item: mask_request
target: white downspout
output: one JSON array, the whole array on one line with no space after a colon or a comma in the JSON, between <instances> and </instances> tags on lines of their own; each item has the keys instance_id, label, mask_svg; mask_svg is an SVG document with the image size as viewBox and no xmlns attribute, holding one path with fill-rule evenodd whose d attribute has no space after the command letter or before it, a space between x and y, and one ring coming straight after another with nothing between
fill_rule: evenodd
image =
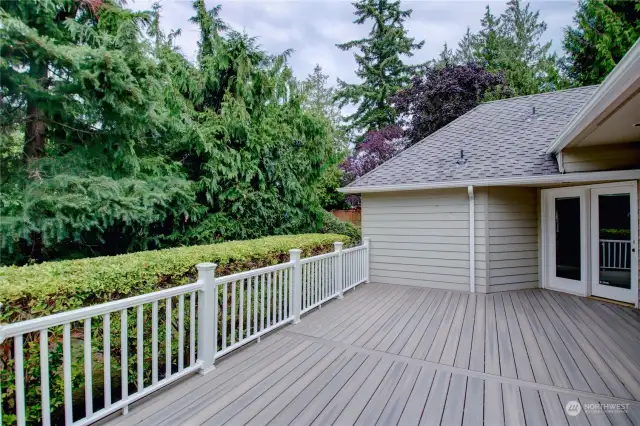
<instances>
[{"instance_id":1,"label":"white downspout","mask_svg":"<svg viewBox=\"0 0 640 426\"><path fill-rule=\"evenodd\" d=\"M475 225L475 210L474 193L473 186L468 186L469 208L469 245L470 263L469 267L470 285L470 292L475 294Z\"/></svg>"}]
</instances>

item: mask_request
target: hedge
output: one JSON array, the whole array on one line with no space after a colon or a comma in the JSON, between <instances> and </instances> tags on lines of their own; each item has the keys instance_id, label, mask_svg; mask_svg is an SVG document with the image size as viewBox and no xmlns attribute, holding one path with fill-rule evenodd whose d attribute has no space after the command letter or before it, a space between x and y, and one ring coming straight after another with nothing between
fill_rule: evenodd
<instances>
[{"instance_id":1,"label":"hedge","mask_svg":"<svg viewBox=\"0 0 640 426\"><path fill-rule=\"evenodd\" d=\"M304 257L333 250L333 241L350 242L349 238L338 234L304 234L306 235L268 237L255 240L229 242L210 245L141 252L125 255L46 263L28 266L0 268L0 300L4 305L0 319L4 322L12 322L147 293L195 281L196 275L195 264L203 262L214 262L218 264L217 275L224 275L283 262L289 259L288 249L302 248ZM37 424L40 420L39 338L37 333L30 333L24 339L24 365L28 424ZM49 330L50 385L52 419L54 423L63 422L62 403L63 383L60 375L62 363L61 326ZM15 401L13 339L0 344L0 370L3 422L7 424L15 424ZM72 381L74 392L74 421L84 416L84 387L82 348L82 324L72 324ZM94 360L94 408L100 408L102 372L99 368L103 355L102 322L97 318L92 324L92 352ZM119 398L119 378L121 374L119 313L113 313L111 321L112 355L111 369L114 401ZM135 311L128 312L128 363L130 394L136 390L136 330ZM144 326L144 386L151 384L151 368L150 327ZM175 338L172 343L172 353L183 351L187 360L191 342L185 340L183 347L179 349ZM158 341L164 342L165 321L163 313L159 316ZM144 324L150 324L151 317L150 305L144 308ZM164 369L163 343L159 346L160 371ZM185 303L185 327L189 327L189 304ZM177 311L173 303L172 310L174 336ZM165 303L159 302L160 313L164 312ZM229 320L219 317L220 322Z\"/></svg>"},{"instance_id":2,"label":"hedge","mask_svg":"<svg viewBox=\"0 0 640 426\"><path fill-rule=\"evenodd\" d=\"M214 262L218 264L217 275L224 275L279 263L288 260L288 249L299 248L303 250L303 257L332 250L332 242L337 241L349 242L349 237L336 234L304 234L291 236L275 236L252 240L228 242L210 245L174 248L154 251L146 251L123 255L54 262L18 267L0 267L0 301L3 305L0 315L0 323L10 323L151 292L195 281L196 274L195 265L202 262Z\"/></svg>"}]
</instances>

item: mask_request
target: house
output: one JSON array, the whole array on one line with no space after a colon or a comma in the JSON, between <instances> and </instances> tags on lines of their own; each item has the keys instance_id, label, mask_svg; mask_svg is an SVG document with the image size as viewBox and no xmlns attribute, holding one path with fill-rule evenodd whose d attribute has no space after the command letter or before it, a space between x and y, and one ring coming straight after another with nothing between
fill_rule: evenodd
<instances>
[{"instance_id":1,"label":"house","mask_svg":"<svg viewBox=\"0 0 640 426\"><path fill-rule=\"evenodd\" d=\"M484 293L531 288L547 288L583 296L594 296L638 305L638 180L640 176L640 42L637 42L601 85L585 87L483 103L346 187L341 192L362 195L362 231L371 241L371 281Z\"/></svg>"}]
</instances>

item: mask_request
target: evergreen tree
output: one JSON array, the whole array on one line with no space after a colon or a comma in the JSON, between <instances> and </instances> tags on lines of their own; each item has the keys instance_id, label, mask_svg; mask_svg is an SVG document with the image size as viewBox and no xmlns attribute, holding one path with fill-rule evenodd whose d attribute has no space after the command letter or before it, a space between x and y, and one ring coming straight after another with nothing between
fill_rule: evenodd
<instances>
[{"instance_id":1,"label":"evergreen tree","mask_svg":"<svg viewBox=\"0 0 640 426\"><path fill-rule=\"evenodd\" d=\"M570 26L565 29L564 47L568 55L565 63L565 67L570 77L581 85L599 84L622 58L628 50L640 37L640 0L581 0L573 20L575 26Z\"/></svg>"},{"instance_id":2,"label":"evergreen tree","mask_svg":"<svg viewBox=\"0 0 640 426\"><path fill-rule=\"evenodd\" d=\"M489 4L487 5L484 16L481 20L481 29L472 42L473 48L473 56L477 58L481 66L490 71L500 70L502 58L502 52L504 45L504 38L501 32L501 23L500 18L492 14Z\"/></svg>"},{"instance_id":3,"label":"evergreen tree","mask_svg":"<svg viewBox=\"0 0 640 426\"><path fill-rule=\"evenodd\" d=\"M333 142L333 152L330 159L326 162L317 186L317 190L321 205L325 210L345 208L344 195L337 190L341 185L343 171L336 166L345 158L348 149L349 139L349 133L344 125L341 112L335 103L335 88L328 85L329 76L323 73L321 65L316 65L313 71L302 84L305 97L303 108L307 111L322 118L326 119L331 129Z\"/></svg>"},{"instance_id":4,"label":"evergreen tree","mask_svg":"<svg viewBox=\"0 0 640 426\"><path fill-rule=\"evenodd\" d=\"M65 252L90 250L108 241L110 247L136 245L135 238L122 243L122 233L138 233L150 225L187 211L193 192L176 164L165 157L161 135L173 126L162 109L162 93L157 68L139 29L149 21L149 13L128 11L109 1L88 1L50 0L39 2L4 2L0 11L0 80L2 119L0 136L3 145L16 140L5 136L23 133L23 161L16 155L7 156L2 163L0 213L3 219L0 224L3 248L19 253L2 258L21 260L23 255L39 261L45 258L63 241L74 242Z\"/></svg>"},{"instance_id":5,"label":"evergreen tree","mask_svg":"<svg viewBox=\"0 0 640 426\"><path fill-rule=\"evenodd\" d=\"M435 66L441 68L453 65L455 61L455 57L453 52L448 46L446 42L445 42L442 50L439 54L437 61L435 62Z\"/></svg>"},{"instance_id":6,"label":"evergreen tree","mask_svg":"<svg viewBox=\"0 0 640 426\"><path fill-rule=\"evenodd\" d=\"M471 32L468 26L465 34L462 39L458 42L458 46L454 55L455 63L460 65L464 65L476 62L477 59L474 53L474 44L475 36Z\"/></svg>"},{"instance_id":7,"label":"evergreen tree","mask_svg":"<svg viewBox=\"0 0 640 426\"><path fill-rule=\"evenodd\" d=\"M424 42L418 42L408 36L403 24L411 15L412 11L400 9L400 1L378 0L358 0L354 5L357 19L353 22L361 26L372 20L372 27L367 37L336 45L343 50L359 49L359 52L354 54L358 67L355 74L361 79L360 83L349 84L340 80L337 98L340 107L350 103L358 105L357 110L347 118L352 128L362 131L379 130L395 122L395 113L387 98L409 84L412 74L421 66L404 65L401 56L412 56L415 50L422 48Z\"/></svg>"},{"instance_id":8,"label":"evergreen tree","mask_svg":"<svg viewBox=\"0 0 640 426\"><path fill-rule=\"evenodd\" d=\"M566 86L567 82L558 71L558 60L555 54L549 54L551 43L540 44L540 39L546 30L547 26L545 22L540 20L539 12L532 12L528 3L523 6L519 0L510 0L506 10L499 18L493 16L488 5L485 14L481 22L481 29L474 41L474 54L485 69L492 72L502 71L508 85L516 96L521 96L559 89Z\"/></svg>"},{"instance_id":9,"label":"evergreen tree","mask_svg":"<svg viewBox=\"0 0 640 426\"><path fill-rule=\"evenodd\" d=\"M163 34L158 24L161 10L156 4L151 12L132 12L111 1L48 0L37 2L5 2L0 10L0 208L3 263L122 253L136 250L318 230L322 225L323 214L316 189L324 168L334 160L333 134L328 120L302 108L305 97L286 62L290 51L274 56L260 49L255 38L228 29L218 17L219 7L206 11L202 1L195 0L195 18L202 32L197 64L190 63L173 43L179 31Z\"/></svg>"}]
</instances>

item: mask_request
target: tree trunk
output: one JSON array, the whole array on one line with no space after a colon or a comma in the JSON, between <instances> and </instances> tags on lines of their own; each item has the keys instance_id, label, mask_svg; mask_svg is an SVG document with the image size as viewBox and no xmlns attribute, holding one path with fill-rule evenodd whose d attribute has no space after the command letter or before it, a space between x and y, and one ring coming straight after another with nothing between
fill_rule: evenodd
<instances>
[{"instance_id":1,"label":"tree trunk","mask_svg":"<svg viewBox=\"0 0 640 426\"><path fill-rule=\"evenodd\" d=\"M46 129L45 114L39 107L39 99L32 96L27 99L27 108L26 106L27 118L25 128L25 141L23 151L23 157L27 167L27 171L29 179L40 179L38 166L31 167L31 164L41 158L45 155L46 139ZM40 263L43 259L42 252L42 236L40 232L33 230L30 234L29 249L28 247L30 258ZM46 90L48 83L47 69L46 64L38 64L32 62L29 73L32 78L38 82L43 90Z\"/></svg>"},{"instance_id":2,"label":"tree trunk","mask_svg":"<svg viewBox=\"0 0 640 426\"><path fill-rule=\"evenodd\" d=\"M38 107L38 100L30 96L27 100L27 119L25 129L25 141L23 153L25 163L29 164L45 155L46 127L44 112ZM42 90L46 90L48 83L47 69L46 65L32 62L29 73L32 78L40 83Z\"/></svg>"}]
</instances>

